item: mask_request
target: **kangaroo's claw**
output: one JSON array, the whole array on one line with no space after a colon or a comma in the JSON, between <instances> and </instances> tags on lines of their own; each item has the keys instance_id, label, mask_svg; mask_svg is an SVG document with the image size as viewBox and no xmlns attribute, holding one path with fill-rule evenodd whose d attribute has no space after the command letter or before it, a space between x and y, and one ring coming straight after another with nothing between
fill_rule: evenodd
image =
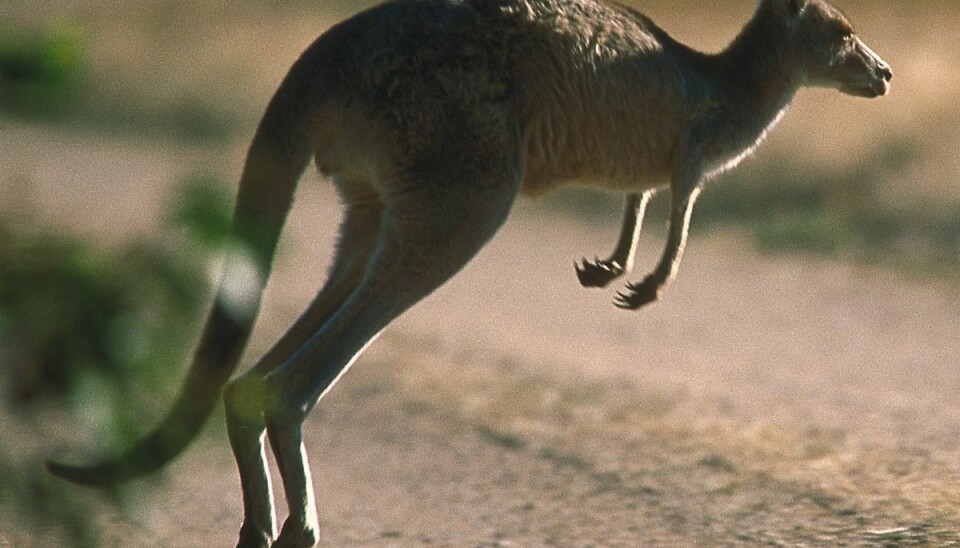
<instances>
[{"instance_id":1,"label":"kangaroo's claw","mask_svg":"<svg viewBox=\"0 0 960 548\"><path fill-rule=\"evenodd\" d=\"M577 276L580 283L583 287L592 288L602 288L606 286L624 273L624 269L618 262L610 260L606 261L595 258L594 261L589 261L585 258L579 262L575 264Z\"/></svg>"},{"instance_id":2,"label":"kangaroo's claw","mask_svg":"<svg viewBox=\"0 0 960 548\"><path fill-rule=\"evenodd\" d=\"M623 291L618 292L614 304L619 308L627 310L636 310L659 299L661 287L647 279L643 283L637 284L628 283Z\"/></svg>"}]
</instances>

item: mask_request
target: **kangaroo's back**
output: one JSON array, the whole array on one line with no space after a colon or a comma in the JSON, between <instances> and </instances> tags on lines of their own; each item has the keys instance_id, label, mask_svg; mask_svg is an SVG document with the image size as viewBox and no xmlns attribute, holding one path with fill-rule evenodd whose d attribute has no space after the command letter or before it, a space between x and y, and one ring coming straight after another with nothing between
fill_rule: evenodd
<instances>
[{"instance_id":1,"label":"kangaroo's back","mask_svg":"<svg viewBox=\"0 0 960 548\"><path fill-rule=\"evenodd\" d=\"M699 54L676 42L646 17L634 11L589 0L398 0L374 8L330 30L306 52L324 78L318 78L338 112L354 113L333 130L340 144L353 139L338 137L362 126L379 142L403 142L403 150L393 150L387 163L417 162L425 155L436 155L438 144L451 145L471 137L457 131L481 126L488 135L521 133L524 147L524 188L529 193L541 192L567 179L595 179L613 187L634 184L638 178L659 181L669 174L669 151L674 145L687 115L709 92L692 67ZM322 171L335 173L351 163L343 147L327 155L321 145L318 157ZM369 164L371 142L356 143Z\"/></svg>"},{"instance_id":2,"label":"kangaroo's back","mask_svg":"<svg viewBox=\"0 0 960 548\"><path fill-rule=\"evenodd\" d=\"M376 6L330 29L302 54L317 71L312 76L318 89L316 100L322 103L323 123L317 124L317 161L323 173L381 180L395 170L444 169L444 157L461 164L467 155L483 155L486 148L504 147L504 141L518 134L520 123L512 97L515 88L511 68L510 46L512 34L497 21L500 5L495 2L457 2L449 0L399 0Z\"/></svg>"}]
</instances>

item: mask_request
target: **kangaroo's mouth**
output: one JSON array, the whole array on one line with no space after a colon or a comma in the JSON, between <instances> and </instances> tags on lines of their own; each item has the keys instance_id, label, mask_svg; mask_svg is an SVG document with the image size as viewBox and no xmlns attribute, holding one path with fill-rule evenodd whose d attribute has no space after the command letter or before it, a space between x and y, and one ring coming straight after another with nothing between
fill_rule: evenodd
<instances>
[{"instance_id":1,"label":"kangaroo's mouth","mask_svg":"<svg viewBox=\"0 0 960 548\"><path fill-rule=\"evenodd\" d=\"M840 89L841 92L852 96L864 98L876 98L884 96L888 94L891 86L889 80L877 80L869 84L861 86L848 86Z\"/></svg>"},{"instance_id":2,"label":"kangaroo's mouth","mask_svg":"<svg viewBox=\"0 0 960 548\"><path fill-rule=\"evenodd\" d=\"M890 90L892 77L892 72L887 65L881 64L866 81L845 85L840 87L840 91L846 94L858 97L869 98L875 98L884 96L888 94Z\"/></svg>"},{"instance_id":3,"label":"kangaroo's mouth","mask_svg":"<svg viewBox=\"0 0 960 548\"><path fill-rule=\"evenodd\" d=\"M889 79L882 79L874 86L872 91L876 92L875 93L874 97L879 97L887 95L889 93L891 86Z\"/></svg>"}]
</instances>

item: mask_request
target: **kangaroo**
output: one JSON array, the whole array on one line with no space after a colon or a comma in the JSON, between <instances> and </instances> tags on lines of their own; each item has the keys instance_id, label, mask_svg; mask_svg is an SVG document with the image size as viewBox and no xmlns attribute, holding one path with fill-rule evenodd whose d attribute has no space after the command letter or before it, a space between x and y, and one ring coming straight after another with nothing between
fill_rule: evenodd
<instances>
[{"instance_id":1,"label":"kangaroo","mask_svg":"<svg viewBox=\"0 0 960 548\"><path fill-rule=\"evenodd\" d=\"M859 39L846 16L823 0L760 0L751 19L725 50L705 55L677 42L646 17L629 8L590 0L394 0L360 13L323 33L295 62L268 105L251 143L236 198L234 232L241 251L227 261L210 315L180 396L154 432L118 458L87 467L48 463L51 472L80 484L105 487L156 470L184 450L224 393L229 439L240 473L244 512L238 547L312 547L318 540L316 505L301 429L305 417L370 343L393 320L458 272L499 229L520 193L539 194L565 183L586 183L626 194L624 222L616 247L608 259L577 262L575 271L583 287L604 287L631 269L645 209L655 190L669 182L671 205L667 241L657 266L641 282L629 284L616 296L616 306L634 310L660 298L680 265L695 201L705 181L742 161L778 121L801 86L824 86L861 98L886 95L892 76L889 66ZM336 186L346 208L334 261L326 284L294 325L248 372L228 383L250 334L297 181L311 159ZM270 439L290 513L277 535L272 489L265 456L264 434Z\"/></svg>"}]
</instances>

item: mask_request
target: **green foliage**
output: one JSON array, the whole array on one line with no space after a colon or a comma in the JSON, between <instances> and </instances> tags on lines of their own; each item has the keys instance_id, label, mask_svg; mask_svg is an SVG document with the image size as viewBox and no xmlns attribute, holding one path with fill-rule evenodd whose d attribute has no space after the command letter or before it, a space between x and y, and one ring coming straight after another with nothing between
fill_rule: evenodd
<instances>
[{"instance_id":1,"label":"green foliage","mask_svg":"<svg viewBox=\"0 0 960 548\"><path fill-rule=\"evenodd\" d=\"M874 154L844 172L794 174L773 168L762 170L751 179L733 177L708 188L705 198L698 203L697 223L706 225L741 224L750 228L756 248L767 253L799 253L847 257L862 262L887 264L902 269L936 270L945 273L954 270L960 258L960 201L952 204L890 206L877 199L884 176L908 166L917 152L913 145L895 140L878 147Z\"/></svg>"},{"instance_id":2,"label":"green foliage","mask_svg":"<svg viewBox=\"0 0 960 548\"><path fill-rule=\"evenodd\" d=\"M168 136L190 142L207 143L225 139L235 131L239 123L232 112L223 109L218 102L192 96L179 97L158 105L148 106L142 100L128 94L119 95L102 89L103 74L97 74L81 39L82 33L79 28L66 25L53 25L37 30L28 30L0 20L0 114L69 126L78 129Z\"/></svg>"},{"instance_id":3,"label":"green foliage","mask_svg":"<svg viewBox=\"0 0 960 548\"><path fill-rule=\"evenodd\" d=\"M35 228L31 230L0 224L0 397L11 424L0 420L0 433L6 428L42 430L42 417L54 413L62 423L64 413L77 419L70 429L91 433L100 449L115 454L144 432L144 419L156 414L180 379L185 353L190 350L207 290L206 266L229 228L226 195L215 191L212 177L189 180L171 208L169 231L189 236L165 238L176 243L139 242L113 247ZM83 546L94 544L80 504L70 504L76 493L42 472L32 459L10 453L0 441L0 509L6 508L43 524L56 524L66 537Z\"/></svg>"},{"instance_id":4,"label":"green foliage","mask_svg":"<svg viewBox=\"0 0 960 548\"><path fill-rule=\"evenodd\" d=\"M19 518L35 524L42 530L49 530L50 525L55 524L59 529L63 538L69 540L69 545L79 548L94 547L98 545L97 535L89 524L84 502L62 489L55 478L44 475L24 473L29 467L14 461L0 445L0 509L7 508L14 510Z\"/></svg>"},{"instance_id":5,"label":"green foliage","mask_svg":"<svg viewBox=\"0 0 960 548\"><path fill-rule=\"evenodd\" d=\"M196 312L196 306L202 299L203 277L196 264L187 264L173 252L151 244L134 244L117 251L103 249L91 243L68 237L38 233L14 235L8 228L0 236L0 306L4 319L0 337L3 342L3 368L9 378L5 385L10 403L15 407L22 408L46 399L63 398L77 392L86 375L102 378L116 388L115 398L120 402L135 394L134 385L138 382L155 382L165 375L155 375L157 367L171 359L168 340L171 335L183 339L182 327Z\"/></svg>"},{"instance_id":6,"label":"green foliage","mask_svg":"<svg viewBox=\"0 0 960 548\"><path fill-rule=\"evenodd\" d=\"M187 232L189 239L209 250L215 250L227 245L232 219L232 214L229 197L217 179L209 175L197 175L185 181L173 203L169 220L170 224Z\"/></svg>"},{"instance_id":7,"label":"green foliage","mask_svg":"<svg viewBox=\"0 0 960 548\"><path fill-rule=\"evenodd\" d=\"M844 227L836 225L836 219L810 212L790 212L780 217L764 219L753 228L755 245L759 250L770 253L783 253L788 252L824 255L837 255L844 246L846 233Z\"/></svg>"},{"instance_id":8,"label":"green foliage","mask_svg":"<svg viewBox=\"0 0 960 548\"><path fill-rule=\"evenodd\" d=\"M86 58L80 41L74 29L65 26L45 28L40 31L29 32L13 28L0 22L0 108L6 111L27 115L48 115L72 108L83 87L83 80Z\"/></svg>"}]
</instances>

